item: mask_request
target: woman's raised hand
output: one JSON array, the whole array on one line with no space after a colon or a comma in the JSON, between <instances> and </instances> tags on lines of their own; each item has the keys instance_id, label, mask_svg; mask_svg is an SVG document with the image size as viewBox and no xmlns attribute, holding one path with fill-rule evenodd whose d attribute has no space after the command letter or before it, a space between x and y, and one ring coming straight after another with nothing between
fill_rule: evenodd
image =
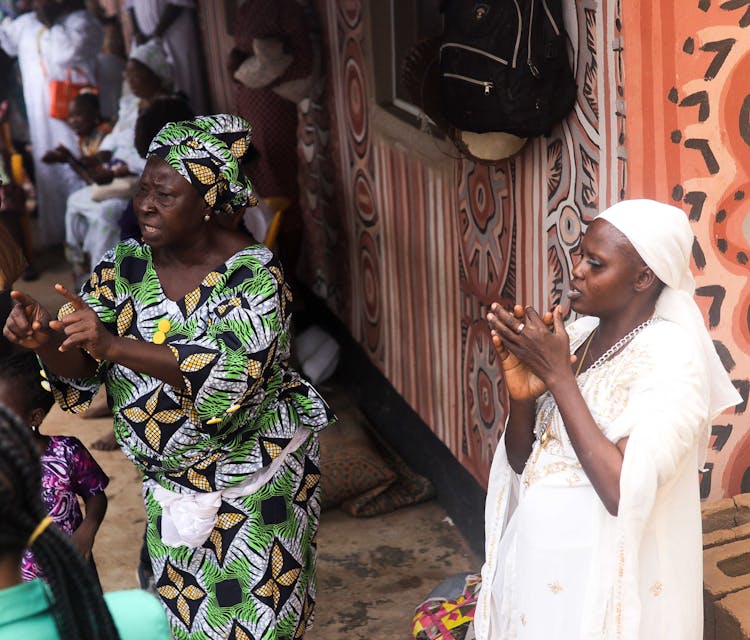
<instances>
[{"instance_id":1,"label":"woman's raised hand","mask_svg":"<svg viewBox=\"0 0 750 640\"><path fill-rule=\"evenodd\" d=\"M494 303L487 317L490 327L493 344L501 360L505 382L511 397L515 400L534 400L547 390L546 378L558 371L562 362L569 371L568 362L575 362L575 356L569 355L569 343L562 319L562 309L558 306L553 313L548 312L541 316L531 307L524 308L517 304L511 313Z\"/></svg>"},{"instance_id":2,"label":"woman's raised hand","mask_svg":"<svg viewBox=\"0 0 750 640\"><path fill-rule=\"evenodd\" d=\"M12 308L3 330L3 335L11 342L33 350L37 349L49 341L53 331L50 325L52 317L45 307L31 297L20 291L15 290L10 293L12 298L17 304Z\"/></svg>"},{"instance_id":3,"label":"woman's raised hand","mask_svg":"<svg viewBox=\"0 0 750 640\"><path fill-rule=\"evenodd\" d=\"M506 386L511 397L515 400L532 400L540 396L546 389L544 382L539 378L513 353L507 349L500 335L500 326L518 328L524 320L524 310L520 305L515 305L512 315L496 303L491 306L492 311L487 317L490 326L493 345L500 359ZM551 321L551 314L547 313L544 319Z\"/></svg>"},{"instance_id":4,"label":"woman's raised hand","mask_svg":"<svg viewBox=\"0 0 750 640\"><path fill-rule=\"evenodd\" d=\"M65 334L65 339L59 347L59 351L64 352L78 348L83 350L97 360L106 360L115 337L105 328L95 311L85 303L83 299L60 284L56 284L55 288L73 307L74 311L64 316L61 320L54 320L49 323L50 327Z\"/></svg>"}]
</instances>

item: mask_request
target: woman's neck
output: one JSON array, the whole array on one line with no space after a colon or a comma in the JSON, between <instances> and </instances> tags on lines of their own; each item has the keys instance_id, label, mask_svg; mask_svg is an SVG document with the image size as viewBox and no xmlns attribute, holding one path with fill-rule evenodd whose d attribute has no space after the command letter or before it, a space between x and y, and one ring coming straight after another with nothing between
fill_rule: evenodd
<instances>
[{"instance_id":1,"label":"woman's neck","mask_svg":"<svg viewBox=\"0 0 750 640\"><path fill-rule=\"evenodd\" d=\"M639 325L645 322L654 315L654 304L640 307L628 313L621 313L613 317L601 318L598 329L596 342L600 345L607 347L615 343Z\"/></svg>"},{"instance_id":2,"label":"woman's neck","mask_svg":"<svg viewBox=\"0 0 750 640\"><path fill-rule=\"evenodd\" d=\"M210 270L225 262L239 251L248 246L248 237L238 231L222 229L219 225L206 225L205 233L190 243L179 246L163 247L152 251L154 263L160 266L164 266L185 268L204 267Z\"/></svg>"}]
</instances>

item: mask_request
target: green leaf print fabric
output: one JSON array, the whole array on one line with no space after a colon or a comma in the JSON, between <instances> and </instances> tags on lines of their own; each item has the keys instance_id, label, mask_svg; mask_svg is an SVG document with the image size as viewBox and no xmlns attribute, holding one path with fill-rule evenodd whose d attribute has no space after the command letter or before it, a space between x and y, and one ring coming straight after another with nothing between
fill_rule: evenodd
<instances>
[{"instance_id":1,"label":"green leaf print fabric","mask_svg":"<svg viewBox=\"0 0 750 640\"><path fill-rule=\"evenodd\" d=\"M315 536L319 513L319 450L316 433L335 418L318 392L286 365L289 348L289 295L278 260L263 245L249 246L209 273L199 286L179 301L168 300L162 291L149 247L130 239L106 254L82 290L82 296L113 335L168 345L177 360L184 382L180 389L117 364L101 362L95 375L88 379L66 379L47 373L57 401L65 411L84 412L103 383L113 410L115 435L123 451L144 475L144 494L148 518L148 543L158 591L167 610L175 637L190 640L239 637L278 639L300 637L311 618L314 601ZM287 458L266 485L250 496L223 500L215 528L202 548L169 547L160 542L160 507L151 494L157 485L178 493L211 492L237 485L273 462L300 427L311 432L306 442ZM59 311L61 317L72 310L66 306Z\"/></svg>"}]
</instances>

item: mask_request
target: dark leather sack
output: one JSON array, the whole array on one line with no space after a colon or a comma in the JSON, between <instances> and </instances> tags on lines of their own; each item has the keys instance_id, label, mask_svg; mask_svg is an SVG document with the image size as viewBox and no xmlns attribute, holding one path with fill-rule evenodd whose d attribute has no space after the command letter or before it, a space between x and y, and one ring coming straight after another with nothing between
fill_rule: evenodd
<instances>
[{"instance_id":1,"label":"dark leather sack","mask_svg":"<svg viewBox=\"0 0 750 640\"><path fill-rule=\"evenodd\" d=\"M443 4L445 27L440 53L440 89L443 113L452 126L461 130L482 133L493 131L507 132L520 137L528 137L546 134L572 110L576 97L576 86L568 58L566 33L563 24L561 0L445 0Z\"/></svg>"}]
</instances>

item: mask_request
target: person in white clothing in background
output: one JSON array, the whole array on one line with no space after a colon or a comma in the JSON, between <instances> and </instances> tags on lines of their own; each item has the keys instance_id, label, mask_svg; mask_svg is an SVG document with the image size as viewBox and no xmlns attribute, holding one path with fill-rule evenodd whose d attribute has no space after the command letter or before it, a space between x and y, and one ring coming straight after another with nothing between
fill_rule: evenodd
<instances>
[{"instance_id":1,"label":"person in white clothing in background","mask_svg":"<svg viewBox=\"0 0 750 640\"><path fill-rule=\"evenodd\" d=\"M186 95L195 114L207 114L207 106L204 75L202 70L201 47L199 34L196 23L196 8L197 4L195 0L126 0L125 5L133 27L135 44L142 44L151 39L157 38L161 40L174 71L174 89Z\"/></svg>"},{"instance_id":2,"label":"person in white clothing in background","mask_svg":"<svg viewBox=\"0 0 750 640\"><path fill-rule=\"evenodd\" d=\"M50 116L49 80L65 80L70 69L73 81L96 83L96 62L103 40L102 29L96 18L83 9L83 3L77 0L33 0L33 10L12 20L8 18L0 24L0 45L8 55L18 58L22 77L24 98L28 116L31 145L33 151L36 189L40 224L40 245L45 246L61 244L64 238L64 215L67 196L84 184L69 166L61 164L51 165L45 164L40 160L45 153L61 144L71 148L76 146L76 135L63 119Z\"/></svg>"}]
</instances>

